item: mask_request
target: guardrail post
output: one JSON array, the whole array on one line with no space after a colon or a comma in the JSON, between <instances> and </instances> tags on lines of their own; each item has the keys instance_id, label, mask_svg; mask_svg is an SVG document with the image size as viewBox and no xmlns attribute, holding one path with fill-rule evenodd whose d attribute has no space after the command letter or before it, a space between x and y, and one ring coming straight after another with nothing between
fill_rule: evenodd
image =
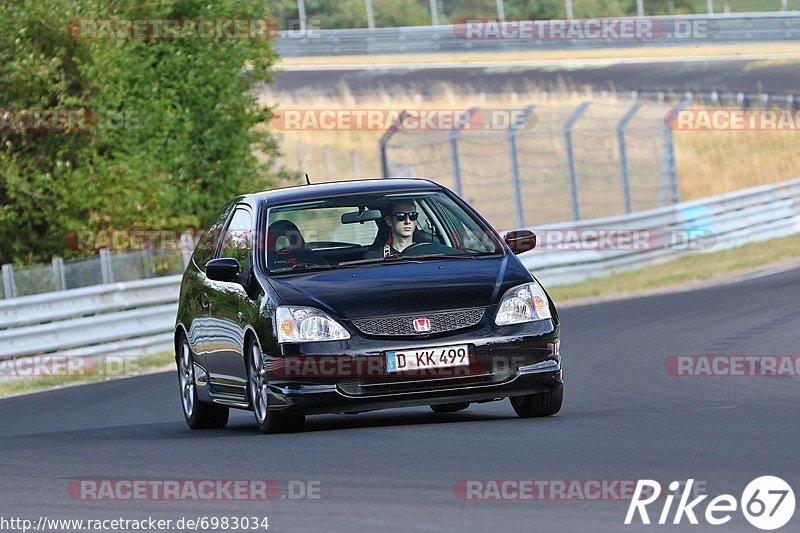
<instances>
[{"instance_id":1,"label":"guardrail post","mask_svg":"<svg viewBox=\"0 0 800 533\"><path fill-rule=\"evenodd\" d=\"M567 161L568 177L570 189L573 215L575 221L580 220L580 210L578 194L577 181L574 159L574 154L572 140L572 128L577 121L583 114L589 106L591 102L584 102L578 106L568 118L564 125L564 135Z\"/></svg>"},{"instance_id":2,"label":"guardrail post","mask_svg":"<svg viewBox=\"0 0 800 533\"><path fill-rule=\"evenodd\" d=\"M104 284L113 283L114 279L113 270L110 253L108 249L101 249L99 257L100 259L101 272L103 281Z\"/></svg>"},{"instance_id":3,"label":"guardrail post","mask_svg":"<svg viewBox=\"0 0 800 533\"><path fill-rule=\"evenodd\" d=\"M56 290L66 290L66 281L64 267L64 263L63 258L59 257L54 257L52 260L52 265L54 278L55 282Z\"/></svg>"},{"instance_id":4,"label":"guardrail post","mask_svg":"<svg viewBox=\"0 0 800 533\"><path fill-rule=\"evenodd\" d=\"M13 276L13 266L10 264L3 264L2 267L2 274L5 298L8 299L16 297L16 289Z\"/></svg>"},{"instance_id":5,"label":"guardrail post","mask_svg":"<svg viewBox=\"0 0 800 533\"><path fill-rule=\"evenodd\" d=\"M457 195L462 196L463 188L462 189L460 166L458 151L458 138L460 133L466 125L470 123L472 116L479 108L477 106L469 109L463 123L456 122L450 134L450 142L451 162L453 174L454 187Z\"/></svg>"},{"instance_id":6,"label":"guardrail post","mask_svg":"<svg viewBox=\"0 0 800 533\"><path fill-rule=\"evenodd\" d=\"M516 140L517 130L524 124L528 117L535 107L534 105L529 105L523 109L523 114L510 127L508 131L508 135L511 160L512 177L515 195L516 219L517 227L521 228L525 226L524 207L522 198L523 192L522 192L518 158L518 153Z\"/></svg>"},{"instance_id":7,"label":"guardrail post","mask_svg":"<svg viewBox=\"0 0 800 533\"><path fill-rule=\"evenodd\" d=\"M405 118L408 114L408 112L403 110L393 124L389 128L381 137L378 142L379 152L379 158L381 162L381 169L384 178L390 178L390 166L387 151L387 145L389 141L402 124Z\"/></svg>"},{"instance_id":8,"label":"guardrail post","mask_svg":"<svg viewBox=\"0 0 800 533\"><path fill-rule=\"evenodd\" d=\"M631 213L632 207L630 189L628 163L625 136L625 129L641 106L640 102L634 103L618 124L616 131L618 144L620 163L620 168L622 183L623 200L625 213Z\"/></svg>"}]
</instances>

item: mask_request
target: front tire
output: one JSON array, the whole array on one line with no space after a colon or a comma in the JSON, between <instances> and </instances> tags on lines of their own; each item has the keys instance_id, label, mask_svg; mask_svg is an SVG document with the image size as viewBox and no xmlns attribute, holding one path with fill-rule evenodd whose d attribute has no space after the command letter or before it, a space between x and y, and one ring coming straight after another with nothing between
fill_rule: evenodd
<instances>
[{"instance_id":1,"label":"front tire","mask_svg":"<svg viewBox=\"0 0 800 533\"><path fill-rule=\"evenodd\" d=\"M563 385L548 392L515 397L510 398L511 403L517 415L522 418L541 417L551 416L559 412L561 408L563 400Z\"/></svg>"},{"instance_id":2,"label":"front tire","mask_svg":"<svg viewBox=\"0 0 800 533\"><path fill-rule=\"evenodd\" d=\"M259 431L265 434L273 433L302 431L305 420L305 415L277 415L269 411L269 392L262 352L258 342L252 337L247 347L248 387L248 397Z\"/></svg>"},{"instance_id":3,"label":"front tire","mask_svg":"<svg viewBox=\"0 0 800 533\"><path fill-rule=\"evenodd\" d=\"M220 428L226 426L229 416L229 408L219 405L202 402L197 399L197 394L194 371L194 361L192 352L187 339L183 335L179 341L177 357L178 377L181 397L182 409L186 423L192 429L201 429Z\"/></svg>"}]
</instances>

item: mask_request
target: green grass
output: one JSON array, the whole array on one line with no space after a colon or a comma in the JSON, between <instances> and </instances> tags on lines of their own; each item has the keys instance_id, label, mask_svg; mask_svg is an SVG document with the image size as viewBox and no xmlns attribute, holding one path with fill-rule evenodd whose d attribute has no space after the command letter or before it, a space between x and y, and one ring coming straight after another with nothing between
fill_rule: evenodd
<instances>
[{"instance_id":1,"label":"green grass","mask_svg":"<svg viewBox=\"0 0 800 533\"><path fill-rule=\"evenodd\" d=\"M90 371L83 375L72 375L42 376L16 379L0 383L0 397L43 390L58 387L103 381L124 377L147 374L166 369L174 365L174 355L171 351L142 357L132 360L123 373L94 373Z\"/></svg>"},{"instance_id":2,"label":"green grass","mask_svg":"<svg viewBox=\"0 0 800 533\"><path fill-rule=\"evenodd\" d=\"M548 291L557 303L572 300L592 297L625 295L692 282L704 281L733 274L795 258L800 258L800 234L758 243L753 243L737 248L717 252L689 255L670 262L567 285L548 287Z\"/></svg>"}]
</instances>

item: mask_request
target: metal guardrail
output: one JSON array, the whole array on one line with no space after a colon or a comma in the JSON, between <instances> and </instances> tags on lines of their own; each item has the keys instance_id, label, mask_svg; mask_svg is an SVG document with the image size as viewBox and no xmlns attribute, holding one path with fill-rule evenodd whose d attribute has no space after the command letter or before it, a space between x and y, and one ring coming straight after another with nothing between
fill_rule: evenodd
<instances>
[{"instance_id":1,"label":"metal guardrail","mask_svg":"<svg viewBox=\"0 0 800 533\"><path fill-rule=\"evenodd\" d=\"M690 15L646 17L658 25L659 30L646 39L577 39L557 38L553 39L497 38L463 38L460 25L425 26L392 28L321 30L309 32L299 39L292 31L282 32L276 44L277 53L283 57L388 54L399 54L507 51L539 49L577 49L638 46L660 46L725 42L759 42L800 40L800 11L790 12L740 13L725 15ZM688 31L690 27L702 28L702 31Z\"/></svg>"},{"instance_id":2,"label":"metal guardrail","mask_svg":"<svg viewBox=\"0 0 800 533\"><path fill-rule=\"evenodd\" d=\"M524 264L547 286L578 282L588 279L606 276L616 272L669 261L686 254L714 252L746 244L789 235L800 232L800 179L772 185L757 187L626 215L585 221L554 224L528 228L545 238L537 249L520 256ZM598 239L594 244L586 235L594 236L598 230L625 232L635 230L643 238L641 247L613 245L603 248ZM549 231L561 241L550 250L546 241Z\"/></svg>"},{"instance_id":3,"label":"metal guardrail","mask_svg":"<svg viewBox=\"0 0 800 533\"><path fill-rule=\"evenodd\" d=\"M579 281L669 260L687 253L710 252L800 232L800 179L758 187L620 216L531 227L540 237L540 247L521 256L524 263L547 286ZM139 355L170 350L181 276L170 277L103 285L17 298L0 302L0 360L11 357L52 353L80 356L118 355ZM670 247L670 241L656 239L657 246L649 246L642 249L584 249L579 231L602 230L641 230L657 236L676 234L689 235L689 240ZM575 238L565 240L579 245L578 249L550 250L547 243L548 233L570 236L570 231L574 231Z\"/></svg>"},{"instance_id":4,"label":"metal guardrail","mask_svg":"<svg viewBox=\"0 0 800 533\"><path fill-rule=\"evenodd\" d=\"M79 356L110 355L142 355L171 349L180 281L180 275L160 278L102 285L47 293L0 301L0 344L0 359L19 356L55 353Z\"/></svg>"}]
</instances>

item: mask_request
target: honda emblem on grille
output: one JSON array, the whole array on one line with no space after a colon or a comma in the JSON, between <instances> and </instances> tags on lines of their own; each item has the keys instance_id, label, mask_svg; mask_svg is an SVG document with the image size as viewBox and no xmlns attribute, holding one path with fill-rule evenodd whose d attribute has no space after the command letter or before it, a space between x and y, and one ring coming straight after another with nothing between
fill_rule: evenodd
<instances>
[{"instance_id":1,"label":"honda emblem on grille","mask_svg":"<svg viewBox=\"0 0 800 533\"><path fill-rule=\"evenodd\" d=\"M414 331L418 333L428 332L431 328L431 324L429 318L418 318L414 319L413 324Z\"/></svg>"}]
</instances>

